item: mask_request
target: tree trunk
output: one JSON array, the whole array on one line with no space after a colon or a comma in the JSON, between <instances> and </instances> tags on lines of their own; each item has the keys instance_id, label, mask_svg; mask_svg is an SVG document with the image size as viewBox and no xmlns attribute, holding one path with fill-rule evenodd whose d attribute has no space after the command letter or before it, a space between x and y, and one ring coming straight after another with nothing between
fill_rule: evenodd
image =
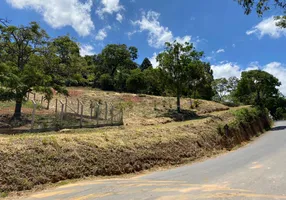
<instances>
[{"instance_id":1,"label":"tree trunk","mask_svg":"<svg viewBox=\"0 0 286 200\"><path fill-rule=\"evenodd\" d=\"M180 113L181 112L180 103L180 94L178 90L177 95L177 112Z\"/></svg>"},{"instance_id":2,"label":"tree trunk","mask_svg":"<svg viewBox=\"0 0 286 200\"><path fill-rule=\"evenodd\" d=\"M16 100L15 111L13 117L13 119L20 120L21 119L21 115L22 101L20 100Z\"/></svg>"}]
</instances>

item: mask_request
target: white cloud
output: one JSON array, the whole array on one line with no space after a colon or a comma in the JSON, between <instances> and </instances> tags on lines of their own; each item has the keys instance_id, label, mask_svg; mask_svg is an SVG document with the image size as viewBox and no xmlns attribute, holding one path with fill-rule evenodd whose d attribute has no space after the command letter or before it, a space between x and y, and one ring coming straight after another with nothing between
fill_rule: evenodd
<instances>
[{"instance_id":1,"label":"white cloud","mask_svg":"<svg viewBox=\"0 0 286 200\"><path fill-rule=\"evenodd\" d=\"M282 94L286 95L286 78L285 80L286 74L286 65L283 64L278 62L272 62L264 66L260 66L258 62L257 61L255 62L251 62L248 68L244 69L241 68L238 64L230 62L224 62L220 63L217 65L212 65L211 67L213 71L214 77L215 79L220 78L228 78L232 76L235 76L239 78L241 77L241 73L244 71L256 70L259 69L267 72L278 78L279 80L282 84L279 88L282 93Z\"/></svg>"},{"instance_id":2,"label":"white cloud","mask_svg":"<svg viewBox=\"0 0 286 200\"><path fill-rule=\"evenodd\" d=\"M233 76L240 77L241 73L241 71L240 66L235 63L229 62L224 63L226 62L216 65L212 65L211 68L213 70L213 74L215 79L222 78L228 78Z\"/></svg>"},{"instance_id":3,"label":"white cloud","mask_svg":"<svg viewBox=\"0 0 286 200\"><path fill-rule=\"evenodd\" d=\"M223 49L219 49L215 52L218 53L224 53L226 51Z\"/></svg>"},{"instance_id":4,"label":"white cloud","mask_svg":"<svg viewBox=\"0 0 286 200\"><path fill-rule=\"evenodd\" d=\"M282 36L286 36L286 29L282 29L282 28L276 26L276 22L273 16L266 19L265 19L259 23L251 29L246 32L247 35L255 34L259 37L257 38L262 38L263 36L268 35L272 38L279 38Z\"/></svg>"},{"instance_id":5,"label":"white cloud","mask_svg":"<svg viewBox=\"0 0 286 200\"><path fill-rule=\"evenodd\" d=\"M111 28L111 26L107 26L104 28L99 30L97 36L96 34L95 39L100 41L104 40L107 36L107 30L110 30Z\"/></svg>"},{"instance_id":6,"label":"white cloud","mask_svg":"<svg viewBox=\"0 0 286 200\"><path fill-rule=\"evenodd\" d=\"M155 68L159 66L159 61L158 63L156 59L157 57L157 53L156 52L152 54L154 55L150 58L149 59L152 64L153 67Z\"/></svg>"},{"instance_id":7,"label":"white cloud","mask_svg":"<svg viewBox=\"0 0 286 200\"><path fill-rule=\"evenodd\" d=\"M84 56L89 55L93 55L95 54L94 49L94 47L90 45L83 44L81 45L80 46L80 55L84 57Z\"/></svg>"},{"instance_id":8,"label":"white cloud","mask_svg":"<svg viewBox=\"0 0 286 200\"><path fill-rule=\"evenodd\" d=\"M264 66L263 70L271 74L277 78L278 78L282 85L279 88L281 93L285 95L286 95L286 78L285 80L286 74L286 65L283 64L278 62L272 62Z\"/></svg>"},{"instance_id":9,"label":"white cloud","mask_svg":"<svg viewBox=\"0 0 286 200\"><path fill-rule=\"evenodd\" d=\"M236 44L232 44L232 47L235 48L236 46Z\"/></svg>"},{"instance_id":10,"label":"white cloud","mask_svg":"<svg viewBox=\"0 0 286 200\"><path fill-rule=\"evenodd\" d=\"M102 6L96 11L98 15L102 18L104 18L104 14L111 14L121 12L119 11L124 10L124 7L120 4L120 0L101 0L101 2Z\"/></svg>"},{"instance_id":11,"label":"white cloud","mask_svg":"<svg viewBox=\"0 0 286 200\"><path fill-rule=\"evenodd\" d=\"M182 43L183 44L187 42L190 43L191 39L191 36L187 36L189 35L182 37L183 38L180 37L176 37L175 39L178 43Z\"/></svg>"},{"instance_id":12,"label":"white cloud","mask_svg":"<svg viewBox=\"0 0 286 200\"><path fill-rule=\"evenodd\" d=\"M116 17L117 18L115 19L121 23L123 19L123 16L119 13L117 13Z\"/></svg>"},{"instance_id":13,"label":"white cloud","mask_svg":"<svg viewBox=\"0 0 286 200\"><path fill-rule=\"evenodd\" d=\"M20 9L30 9L34 10L42 15L46 23L48 23L51 27L56 28L61 28L67 26L72 26L75 31L81 36L85 36L90 35L92 30L94 30L94 25L92 21L91 16L92 0L88 0L84 3L79 0L5 0L15 8Z\"/></svg>"},{"instance_id":14,"label":"white cloud","mask_svg":"<svg viewBox=\"0 0 286 200\"><path fill-rule=\"evenodd\" d=\"M180 42L190 42L191 38L191 36L177 37L175 38L169 28L167 27L162 26L158 20L159 20L160 14L156 12L152 11L148 11L147 13L143 12L142 14L142 18L141 20L133 21L133 25L135 25L139 26L139 31L136 32L139 32L148 31L148 42L149 46L156 48L160 48L164 47L165 43L168 42L172 42L176 40Z\"/></svg>"}]
</instances>

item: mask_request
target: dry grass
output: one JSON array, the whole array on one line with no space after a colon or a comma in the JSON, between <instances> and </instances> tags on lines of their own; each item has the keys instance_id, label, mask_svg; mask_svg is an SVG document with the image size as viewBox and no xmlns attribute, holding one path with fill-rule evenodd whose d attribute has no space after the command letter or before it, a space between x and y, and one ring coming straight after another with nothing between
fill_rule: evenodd
<instances>
[{"instance_id":1,"label":"dry grass","mask_svg":"<svg viewBox=\"0 0 286 200\"><path fill-rule=\"evenodd\" d=\"M233 136L226 137L217 131L217 127L222 124L233 122L235 117L232 111L225 111L211 114L204 118L195 120L180 122L172 122L164 125L160 124L153 126L129 126L113 128L109 127L97 129L81 130L68 130L58 133L54 132L43 134L28 134L13 136L0 136L0 192L28 190L38 185L49 183L54 183L63 180L78 178L89 176L104 176L117 175L136 172L158 166L175 165L195 160L207 156L211 156L223 151L226 147L230 149L240 143L255 135L263 126L259 120L254 121L249 127L247 124L247 131L234 132Z\"/></svg>"},{"instance_id":2,"label":"dry grass","mask_svg":"<svg viewBox=\"0 0 286 200\"><path fill-rule=\"evenodd\" d=\"M176 122L172 111L176 107L176 98L150 96L98 91L84 88L70 88L70 101L76 101L77 97L87 104L91 100L102 102L106 101L125 109L125 126L119 127L109 127L94 129L70 130L37 134L27 134L10 136L6 135L0 135L0 194L5 196L6 192L28 190L40 185L90 176L106 176L127 174L162 166L176 165L217 154L227 149L231 149L262 131L264 127L268 125L268 121L260 116L245 124L238 124L230 129L229 136L223 133L217 128L232 123L237 120L233 112L242 108L231 108L217 103L199 100L199 107L190 107L190 99L182 99L182 107L186 116L193 120Z\"/></svg>"},{"instance_id":3,"label":"dry grass","mask_svg":"<svg viewBox=\"0 0 286 200\"><path fill-rule=\"evenodd\" d=\"M174 119L168 115L169 111L176 109L176 97L166 97L147 95L139 95L127 93L108 92L94 89L84 88L69 88L69 95L70 93L69 101L76 102L77 97L78 98L87 105L91 100L103 103L105 102L112 103L115 107L124 109L124 121L125 125L131 126L146 125L150 125L165 124L174 121ZM216 111L221 111L230 109L224 105L214 102L202 100L198 100L199 106L195 107L194 103L195 99L185 98L181 98L181 106L183 110L191 111L196 113L198 115L209 113ZM190 101L192 101L193 106L190 105ZM56 98L62 98L64 97L58 96Z\"/></svg>"}]
</instances>

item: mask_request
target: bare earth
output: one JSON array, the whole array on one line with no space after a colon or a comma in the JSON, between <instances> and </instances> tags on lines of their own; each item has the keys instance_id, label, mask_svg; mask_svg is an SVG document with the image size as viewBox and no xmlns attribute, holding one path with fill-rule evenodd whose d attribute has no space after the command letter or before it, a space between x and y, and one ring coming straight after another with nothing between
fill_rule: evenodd
<instances>
[{"instance_id":1,"label":"bare earth","mask_svg":"<svg viewBox=\"0 0 286 200\"><path fill-rule=\"evenodd\" d=\"M61 199L66 200L89 200L93 199L108 200L116 200L120 199L125 200L137 199L152 200L154 199L159 200L211 199L228 199L232 200L251 199L286 199L286 121L275 123L275 128L252 143L238 150L207 161L164 171L155 172L150 174L131 178L84 181L66 185L53 189L34 194L27 198L21 198L28 200L38 200L36 199L49 200Z\"/></svg>"}]
</instances>

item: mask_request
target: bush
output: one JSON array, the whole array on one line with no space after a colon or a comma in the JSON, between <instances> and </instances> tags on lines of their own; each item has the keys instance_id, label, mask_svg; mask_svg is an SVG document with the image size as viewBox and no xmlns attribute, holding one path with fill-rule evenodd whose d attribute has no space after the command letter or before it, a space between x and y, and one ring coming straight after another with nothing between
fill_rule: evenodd
<instances>
[{"instance_id":1,"label":"bush","mask_svg":"<svg viewBox=\"0 0 286 200\"><path fill-rule=\"evenodd\" d=\"M145 88L145 84L143 75L140 69L135 69L131 71L131 73L126 82L127 90L130 92L137 93L141 92L142 89Z\"/></svg>"},{"instance_id":2,"label":"bush","mask_svg":"<svg viewBox=\"0 0 286 200\"><path fill-rule=\"evenodd\" d=\"M113 81L110 75L108 74L104 74L102 75L101 75L99 80L101 88L101 89L106 90L112 90L113 88Z\"/></svg>"},{"instance_id":3,"label":"bush","mask_svg":"<svg viewBox=\"0 0 286 200\"><path fill-rule=\"evenodd\" d=\"M277 107L274 118L277 120L282 120L284 117L284 109L280 107L278 109Z\"/></svg>"}]
</instances>

